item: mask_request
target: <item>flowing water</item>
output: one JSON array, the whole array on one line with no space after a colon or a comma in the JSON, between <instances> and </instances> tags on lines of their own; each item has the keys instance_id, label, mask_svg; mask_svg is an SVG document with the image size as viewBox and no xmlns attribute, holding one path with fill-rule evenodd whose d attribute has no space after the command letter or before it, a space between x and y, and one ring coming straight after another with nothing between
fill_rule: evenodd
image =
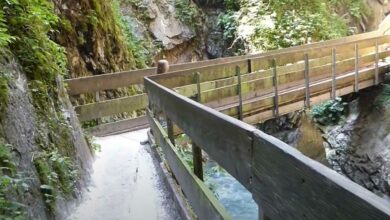
<instances>
[{"instance_id":1,"label":"flowing water","mask_svg":"<svg viewBox=\"0 0 390 220\"><path fill-rule=\"evenodd\" d=\"M233 177L220 167L214 162L209 159L205 166L206 181L205 182L213 192L230 215L235 219L245 220L258 219L258 207L257 203L253 199L251 193L243 186Z\"/></svg>"}]
</instances>

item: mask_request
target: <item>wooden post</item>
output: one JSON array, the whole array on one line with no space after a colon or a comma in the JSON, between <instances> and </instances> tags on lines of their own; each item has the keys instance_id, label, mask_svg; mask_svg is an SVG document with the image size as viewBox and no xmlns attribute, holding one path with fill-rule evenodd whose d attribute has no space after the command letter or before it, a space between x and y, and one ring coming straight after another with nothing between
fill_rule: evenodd
<instances>
[{"instance_id":1,"label":"wooden post","mask_svg":"<svg viewBox=\"0 0 390 220\"><path fill-rule=\"evenodd\" d=\"M95 102L100 102L100 91L96 91L95 94ZM101 118L100 118L96 119L96 121L97 125L102 124L102 122Z\"/></svg>"},{"instance_id":2,"label":"wooden post","mask_svg":"<svg viewBox=\"0 0 390 220\"><path fill-rule=\"evenodd\" d=\"M195 78L197 86L197 100L200 104L201 102L201 86L200 77L200 73L198 72L195 73Z\"/></svg>"},{"instance_id":3,"label":"wooden post","mask_svg":"<svg viewBox=\"0 0 390 220\"><path fill-rule=\"evenodd\" d=\"M308 54L306 54L304 55L305 67L304 75L305 79L305 106L306 108L310 108L310 86L309 69L309 63Z\"/></svg>"},{"instance_id":4,"label":"wooden post","mask_svg":"<svg viewBox=\"0 0 390 220\"><path fill-rule=\"evenodd\" d=\"M357 43L355 43L355 82L354 91L357 92L359 91L359 47Z\"/></svg>"},{"instance_id":5,"label":"wooden post","mask_svg":"<svg viewBox=\"0 0 390 220\"><path fill-rule=\"evenodd\" d=\"M168 137L172 144L175 145L174 127L173 122L166 116L167 129ZM169 62L166 60L160 60L158 61L157 70L157 74L163 74L168 72L169 70Z\"/></svg>"},{"instance_id":6,"label":"wooden post","mask_svg":"<svg viewBox=\"0 0 390 220\"><path fill-rule=\"evenodd\" d=\"M169 71L169 62L166 60L160 60L158 61L157 70L157 74L161 74L166 73Z\"/></svg>"},{"instance_id":7,"label":"wooden post","mask_svg":"<svg viewBox=\"0 0 390 220\"><path fill-rule=\"evenodd\" d=\"M336 98L336 49L334 48L332 48L332 84L331 97L334 101Z\"/></svg>"},{"instance_id":8,"label":"wooden post","mask_svg":"<svg viewBox=\"0 0 390 220\"><path fill-rule=\"evenodd\" d=\"M250 59L248 59L248 73L252 73L252 60Z\"/></svg>"},{"instance_id":9,"label":"wooden post","mask_svg":"<svg viewBox=\"0 0 390 220\"><path fill-rule=\"evenodd\" d=\"M273 73L273 80L274 94L274 98L273 100L274 104L273 115L275 118L279 116L278 95L278 88L277 71L276 62L275 57L272 61Z\"/></svg>"},{"instance_id":10,"label":"wooden post","mask_svg":"<svg viewBox=\"0 0 390 220\"><path fill-rule=\"evenodd\" d=\"M203 169L202 156L202 152L201 148L196 145L195 142L192 141L192 145L193 161L194 173L197 177L203 181ZM197 92L197 100L200 104L201 100L201 93L200 78L200 74L198 73L196 73Z\"/></svg>"},{"instance_id":11,"label":"wooden post","mask_svg":"<svg viewBox=\"0 0 390 220\"><path fill-rule=\"evenodd\" d=\"M240 67L238 66L236 66L236 73L238 80L237 88L238 92L239 99L238 112L239 120L243 120L243 104L242 97L241 80L242 82L241 78Z\"/></svg>"},{"instance_id":12,"label":"wooden post","mask_svg":"<svg viewBox=\"0 0 390 220\"><path fill-rule=\"evenodd\" d=\"M378 40L376 40L375 43L375 83L374 81L375 85L377 85L379 84L379 61Z\"/></svg>"}]
</instances>

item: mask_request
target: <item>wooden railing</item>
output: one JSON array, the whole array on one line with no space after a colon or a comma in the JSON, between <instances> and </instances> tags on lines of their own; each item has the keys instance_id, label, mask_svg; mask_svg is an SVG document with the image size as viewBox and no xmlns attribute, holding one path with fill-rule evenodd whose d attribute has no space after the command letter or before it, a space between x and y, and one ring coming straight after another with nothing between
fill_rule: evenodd
<instances>
[{"instance_id":1,"label":"wooden railing","mask_svg":"<svg viewBox=\"0 0 390 220\"><path fill-rule=\"evenodd\" d=\"M172 143L156 116L163 114L179 127L187 134L196 145L201 147L206 153L251 192L266 216L273 219L390 219L390 204L358 185L319 163L308 158L290 146L266 134L243 122L228 116L176 93L147 78L145 84L149 97L151 111L148 111L151 128L159 146L163 149L170 167L197 215L201 219L225 219L229 218L217 200L205 186L199 178L195 176L185 163L181 160Z\"/></svg>"},{"instance_id":2,"label":"wooden railing","mask_svg":"<svg viewBox=\"0 0 390 220\"><path fill-rule=\"evenodd\" d=\"M350 71L354 61L354 46L359 45L358 49L361 60L359 67L372 64L375 55L372 54L375 47L375 41L377 41L380 49L378 59L387 57L388 52L384 50L384 44L388 41L388 37L381 35L381 31L377 31L344 38L273 51L267 53L219 59L186 64L172 65L168 74L157 76L153 79L162 85L173 88L181 94L188 97L197 95L197 86L194 74L199 73L202 102L229 115L238 117L237 107L238 99L237 82L238 84L237 65L239 68L241 79L242 113L247 123L256 123L271 117L263 117L259 118L253 115L260 110L259 106L270 109L270 99L259 100L258 90L262 89L263 95L269 95L273 87L273 67L269 61L276 59L275 68L279 78L275 81L280 85L281 95L287 87L302 85L304 66L304 55L309 56L310 81L316 80L330 72L331 64L331 49L336 46L337 74ZM66 80L70 95L77 96L81 94L92 94L97 102L76 106L75 109L79 116L80 121L87 121L120 114L126 112L145 110L148 100L146 93L109 100L99 100L99 91L109 90L142 84L143 77L155 75L157 68L150 69L131 71ZM147 127L148 123L145 116L138 117L105 124L101 124L89 130L96 135L101 135L133 130ZM289 102L287 95L283 95L280 101L283 104ZM286 81L294 81L295 84L285 84ZM371 74L370 70L366 70L367 74ZM362 73L362 81L366 74ZM296 109L303 105L296 105Z\"/></svg>"}]
</instances>

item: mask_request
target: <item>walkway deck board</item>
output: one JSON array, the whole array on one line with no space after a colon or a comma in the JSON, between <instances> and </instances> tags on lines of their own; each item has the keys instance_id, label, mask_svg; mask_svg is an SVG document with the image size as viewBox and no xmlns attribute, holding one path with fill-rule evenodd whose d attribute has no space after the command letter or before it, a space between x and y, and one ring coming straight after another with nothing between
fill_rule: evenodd
<instances>
[{"instance_id":1,"label":"walkway deck board","mask_svg":"<svg viewBox=\"0 0 390 220\"><path fill-rule=\"evenodd\" d=\"M101 151L97 155L93 167L94 171L91 178L91 183L84 195L83 199L69 219L76 220L96 220L101 219L120 220L124 219L141 220L147 219L150 220L156 219L163 220L180 219L178 211L165 186L162 179L157 173L157 168L154 163L152 157L148 151L148 146L142 146L139 142L147 139L147 130L143 129L138 131L99 138L95 142L101 145Z\"/></svg>"}]
</instances>

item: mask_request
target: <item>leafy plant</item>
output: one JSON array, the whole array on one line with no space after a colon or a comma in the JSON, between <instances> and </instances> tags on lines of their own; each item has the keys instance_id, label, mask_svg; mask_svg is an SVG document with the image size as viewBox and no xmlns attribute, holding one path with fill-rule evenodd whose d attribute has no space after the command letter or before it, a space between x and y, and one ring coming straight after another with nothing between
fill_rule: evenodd
<instances>
[{"instance_id":1,"label":"leafy plant","mask_svg":"<svg viewBox=\"0 0 390 220\"><path fill-rule=\"evenodd\" d=\"M185 24L186 24L190 27L195 31L199 26L198 18L200 17L200 13L195 3L194 3L190 0L170 0L174 2L174 5L176 9L176 17Z\"/></svg>"},{"instance_id":2,"label":"leafy plant","mask_svg":"<svg viewBox=\"0 0 390 220\"><path fill-rule=\"evenodd\" d=\"M55 208L55 202L57 198L63 196L67 197L73 194L76 190L76 184L79 174L77 167L73 163L69 157L63 155L56 150L52 150L51 152L45 153L40 153L34 157L33 161L39 176L42 185L40 187L41 191L45 198L45 201L51 211L54 212Z\"/></svg>"},{"instance_id":3,"label":"leafy plant","mask_svg":"<svg viewBox=\"0 0 390 220\"><path fill-rule=\"evenodd\" d=\"M112 4L114 15L115 21L122 31L123 34L127 45L127 48L130 54L134 57L136 64L137 68L146 68L148 64L152 63L152 57L148 50L141 39L137 39L137 38L134 34L133 35L134 31L127 20L126 21L127 17L123 15L120 9L120 5L119 0L113 0ZM141 5L141 3L137 4Z\"/></svg>"},{"instance_id":4,"label":"leafy plant","mask_svg":"<svg viewBox=\"0 0 390 220\"><path fill-rule=\"evenodd\" d=\"M8 34L8 30L6 24L5 25L4 15L3 11L0 11L0 49L8 45L13 39L15 38Z\"/></svg>"},{"instance_id":5,"label":"leafy plant","mask_svg":"<svg viewBox=\"0 0 390 220\"><path fill-rule=\"evenodd\" d=\"M373 103L376 109L381 109L387 105L389 103L390 99L390 85L386 84L384 84L381 91L375 99Z\"/></svg>"},{"instance_id":6,"label":"leafy plant","mask_svg":"<svg viewBox=\"0 0 390 220\"><path fill-rule=\"evenodd\" d=\"M12 42L8 45L17 58L27 76L31 79L36 79L48 82L53 82L57 74L65 74L67 61L64 48L63 48L50 39L49 35L54 32L54 28L57 24L59 20L55 14L52 2L45 0L11 0L7 1L0 1L0 8L2 8L3 20L3 26L6 24L9 35L15 36Z\"/></svg>"},{"instance_id":7,"label":"leafy plant","mask_svg":"<svg viewBox=\"0 0 390 220\"><path fill-rule=\"evenodd\" d=\"M30 180L25 174L16 172L16 165L12 162L12 158L11 153L12 145L6 144L4 140L0 138L0 219L26 219L26 206L11 198L13 198L16 194L22 194L29 190L30 184Z\"/></svg>"},{"instance_id":8,"label":"leafy plant","mask_svg":"<svg viewBox=\"0 0 390 220\"><path fill-rule=\"evenodd\" d=\"M237 18L234 12L230 11L229 11L225 13L222 13L218 16L217 23L223 31L223 40L226 41L230 43L232 43L236 35L238 23L237 20Z\"/></svg>"},{"instance_id":9,"label":"leafy plant","mask_svg":"<svg viewBox=\"0 0 390 220\"><path fill-rule=\"evenodd\" d=\"M345 115L347 111L347 103L343 102L341 98L339 97L334 100L330 100L318 105L314 106L311 111L311 114L314 120L318 123L322 125L330 125L337 124Z\"/></svg>"}]
</instances>

